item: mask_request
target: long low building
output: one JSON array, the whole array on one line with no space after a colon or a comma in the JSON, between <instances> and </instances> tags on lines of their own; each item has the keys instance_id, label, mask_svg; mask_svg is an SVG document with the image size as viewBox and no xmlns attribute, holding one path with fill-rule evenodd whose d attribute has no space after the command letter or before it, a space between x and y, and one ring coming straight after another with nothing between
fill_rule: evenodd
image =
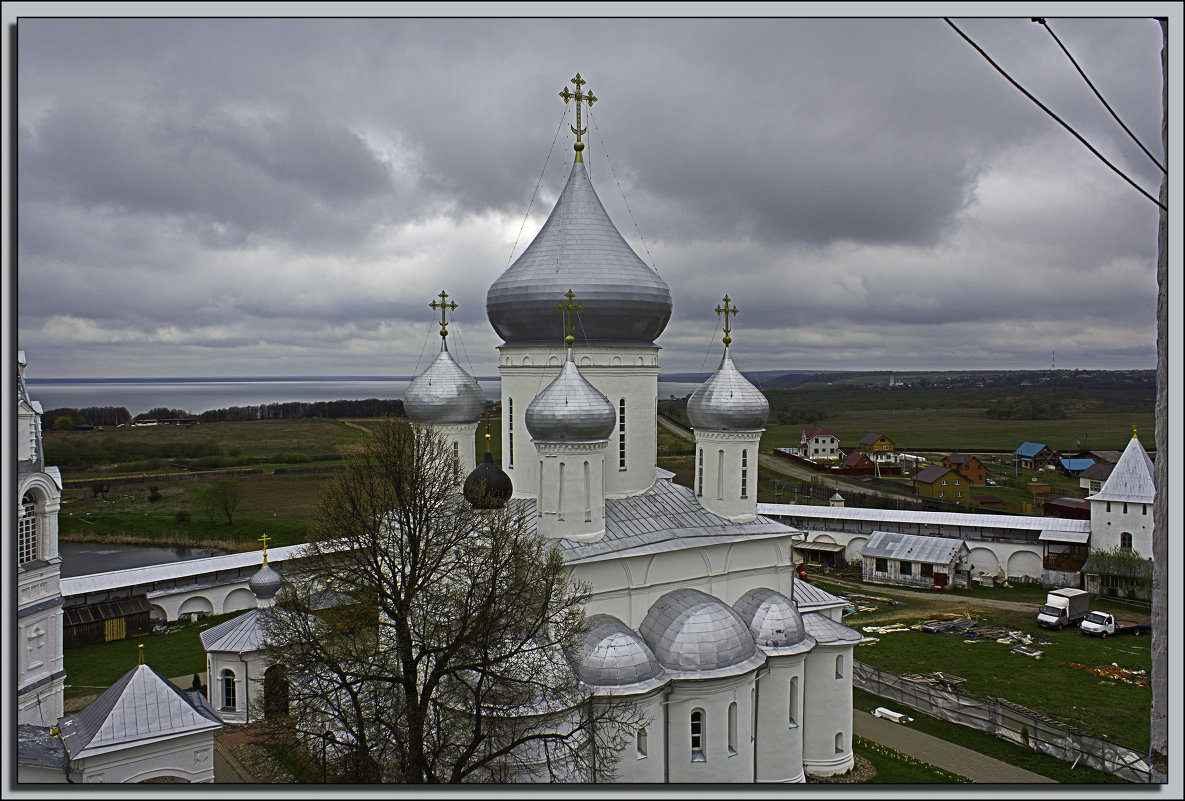
<instances>
[{"instance_id":1,"label":"long low building","mask_svg":"<svg viewBox=\"0 0 1185 801\"><path fill-rule=\"evenodd\" d=\"M968 576L988 575L1076 587L1080 579L1079 570L1088 553L1091 529L1091 521L1030 516L937 512L867 508L758 503L758 514L783 522L804 532L806 550L823 545L843 546L843 559L850 562L860 561L865 543L873 533L879 531L950 538L966 541L969 551L966 560Z\"/></svg>"}]
</instances>

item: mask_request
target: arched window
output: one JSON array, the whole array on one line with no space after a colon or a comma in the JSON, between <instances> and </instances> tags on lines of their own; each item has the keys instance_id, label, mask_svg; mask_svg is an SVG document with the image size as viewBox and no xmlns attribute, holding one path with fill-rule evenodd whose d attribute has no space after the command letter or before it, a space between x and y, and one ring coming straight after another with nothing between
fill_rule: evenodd
<instances>
[{"instance_id":1,"label":"arched window","mask_svg":"<svg viewBox=\"0 0 1185 801\"><path fill-rule=\"evenodd\" d=\"M557 517L558 520L564 520L564 512L565 470L566 465L564 461L560 461L559 465L558 480Z\"/></svg>"},{"instance_id":2,"label":"arched window","mask_svg":"<svg viewBox=\"0 0 1185 801\"><path fill-rule=\"evenodd\" d=\"M1130 551L1133 549L1133 537L1131 533L1127 532L1123 532L1120 536L1120 549Z\"/></svg>"},{"instance_id":3,"label":"arched window","mask_svg":"<svg viewBox=\"0 0 1185 801\"><path fill-rule=\"evenodd\" d=\"M37 506L32 493L26 493L22 499L18 527L18 566L34 560L38 558L38 533Z\"/></svg>"},{"instance_id":4,"label":"arched window","mask_svg":"<svg viewBox=\"0 0 1185 801\"><path fill-rule=\"evenodd\" d=\"M748 472L747 449L742 450L741 469L741 481L740 494L741 498L747 498L747 484Z\"/></svg>"},{"instance_id":5,"label":"arched window","mask_svg":"<svg viewBox=\"0 0 1185 801\"><path fill-rule=\"evenodd\" d=\"M513 468L514 464L514 433L513 398L507 398L507 424L508 446L508 467Z\"/></svg>"},{"instance_id":6,"label":"arched window","mask_svg":"<svg viewBox=\"0 0 1185 801\"><path fill-rule=\"evenodd\" d=\"M236 710L236 690L235 675L233 671L229 669L224 669L221 673L223 710Z\"/></svg>"},{"instance_id":7,"label":"arched window","mask_svg":"<svg viewBox=\"0 0 1185 801\"><path fill-rule=\"evenodd\" d=\"M737 704L734 700L728 707L728 755L732 756L737 754L738 726L738 711Z\"/></svg>"},{"instance_id":8,"label":"arched window","mask_svg":"<svg viewBox=\"0 0 1185 801\"><path fill-rule=\"evenodd\" d=\"M626 400L622 397L619 402L619 469L626 469L626 443L625 426Z\"/></svg>"},{"instance_id":9,"label":"arched window","mask_svg":"<svg viewBox=\"0 0 1185 801\"><path fill-rule=\"evenodd\" d=\"M704 718L704 711L701 709L696 709L691 712L690 723L691 747L691 761L706 761L706 757L704 749L704 737L705 733Z\"/></svg>"},{"instance_id":10,"label":"arched window","mask_svg":"<svg viewBox=\"0 0 1185 801\"><path fill-rule=\"evenodd\" d=\"M698 451L697 474L697 496L702 497L703 493L703 450L701 447Z\"/></svg>"},{"instance_id":11,"label":"arched window","mask_svg":"<svg viewBox=\"0 0 1185 801\"><path fill-rule=\"evenodd\" d=\"M460 467L459 458L460 460L459 447L459 442L455 441L453 443L453 466L454 482L458 482L460 477L459 475Z\"/></svg>"},{"instance_id":12,"label":"arched window","mask_svg":"<svg viewBox=\"0 0 1185 801\"><path fill-rule=\"evenodd\" d=\"M718 451L717 480L716 496L719 501L723 499L724 454L723 450Z\"/></svg>"},{"instance_id":13,"label":"arched window","mask_svg":"<svg viewBox=\"0 0 1185 801\"><path fill-rule=\"evenodd\" d=\"M838 754L843 752L843 746L844 740L842 732L837 732L835 736L835 752Z\"/></svg>"},{"instance_id":14,"label":"arched window","mask_svg":"<svg viewBox=\"0 0 1185 801\"><path fill-rule=\"evenodd\" d=\"M648 757L647 749L647 732L645 727L637 729L637 759L643 759Z\"/></svg>"},{"instance_id":15,"label":"arched window","mask_svg":"<svg viewBox=\"0 0 1185 801\"><path fill-rule=\"evenodd\" d=\"M798 726L799 710L799 678L795 676L790 679L789 694L789 707L788 714L790 727L794 727Z\"/></svg>"},{"instance_id":16,"label":"arched window","mask_svg":"<svg viewBox=\"0 0 1185 801\"><path fill-rule=\"evenodd\" d=\"M835 670L835 678L839 679L843 678L844 662L843 654L836 655Z\"/></svg>"},{"instance_id":17,"label":"arched window","mask_svg":"<svg viewBox=\"0 0 1185 801\"><path fill-rule=\"evenodd\" d=\"M583 467L585 507L585 522L592 522L592 516L591 474L590 462L584 460Z\"/></svg>"}]
</instances>

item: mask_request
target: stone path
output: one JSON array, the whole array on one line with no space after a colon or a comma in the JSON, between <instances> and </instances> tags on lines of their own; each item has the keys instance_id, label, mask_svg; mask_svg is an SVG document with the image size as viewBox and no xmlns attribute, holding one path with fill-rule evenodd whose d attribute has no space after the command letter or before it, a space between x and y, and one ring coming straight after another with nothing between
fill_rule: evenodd
<instances>
[{"instance_id":1,"label":"stone path","mask_svg":"<svg viewBox=\"0 0 1185 801\"><path fill-rule=\"evenodd\" d=\"M853 733L935 766L981 783L1057 783L1051 779L1013 766L1004 762L891 721L879 718L860 710L853 710Z\"/></svg>"}]
</instances>

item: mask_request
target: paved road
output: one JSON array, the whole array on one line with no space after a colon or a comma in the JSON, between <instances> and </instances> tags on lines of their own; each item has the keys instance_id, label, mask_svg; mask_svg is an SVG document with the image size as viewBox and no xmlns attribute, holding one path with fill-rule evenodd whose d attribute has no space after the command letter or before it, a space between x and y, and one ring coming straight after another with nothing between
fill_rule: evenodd
<instances>
[{"instance_id":1,"label":"paved road","mask_svg":"<svg viewBox=\"0 0 1185 801\"><path fill-rule=\"evenodd\" d=\"M860 710L853 710L853 733L943 769L981 783L1057 783L1051 779L1013 766L1007 763L913 729L906 725L879 718ZM893 709L909 713L909 709Z\"/></svg>"}]
</instances>

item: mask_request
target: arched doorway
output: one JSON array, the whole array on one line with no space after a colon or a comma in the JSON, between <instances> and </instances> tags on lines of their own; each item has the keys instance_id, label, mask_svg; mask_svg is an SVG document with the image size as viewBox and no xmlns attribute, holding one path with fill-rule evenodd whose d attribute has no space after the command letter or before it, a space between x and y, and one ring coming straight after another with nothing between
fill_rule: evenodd
<instances>
[{"instance_id":1,"label":"arched doorway","mask_svg":"<svg viewBox=\"0 0 1185 801\"><path fill-rule=\"evenodd\" d=\"M267 718L283 717L289 715L289 687L288 680L284 666L276 664L265 670L264 679L264 713Z\"/></svg>"}]
</instances>

